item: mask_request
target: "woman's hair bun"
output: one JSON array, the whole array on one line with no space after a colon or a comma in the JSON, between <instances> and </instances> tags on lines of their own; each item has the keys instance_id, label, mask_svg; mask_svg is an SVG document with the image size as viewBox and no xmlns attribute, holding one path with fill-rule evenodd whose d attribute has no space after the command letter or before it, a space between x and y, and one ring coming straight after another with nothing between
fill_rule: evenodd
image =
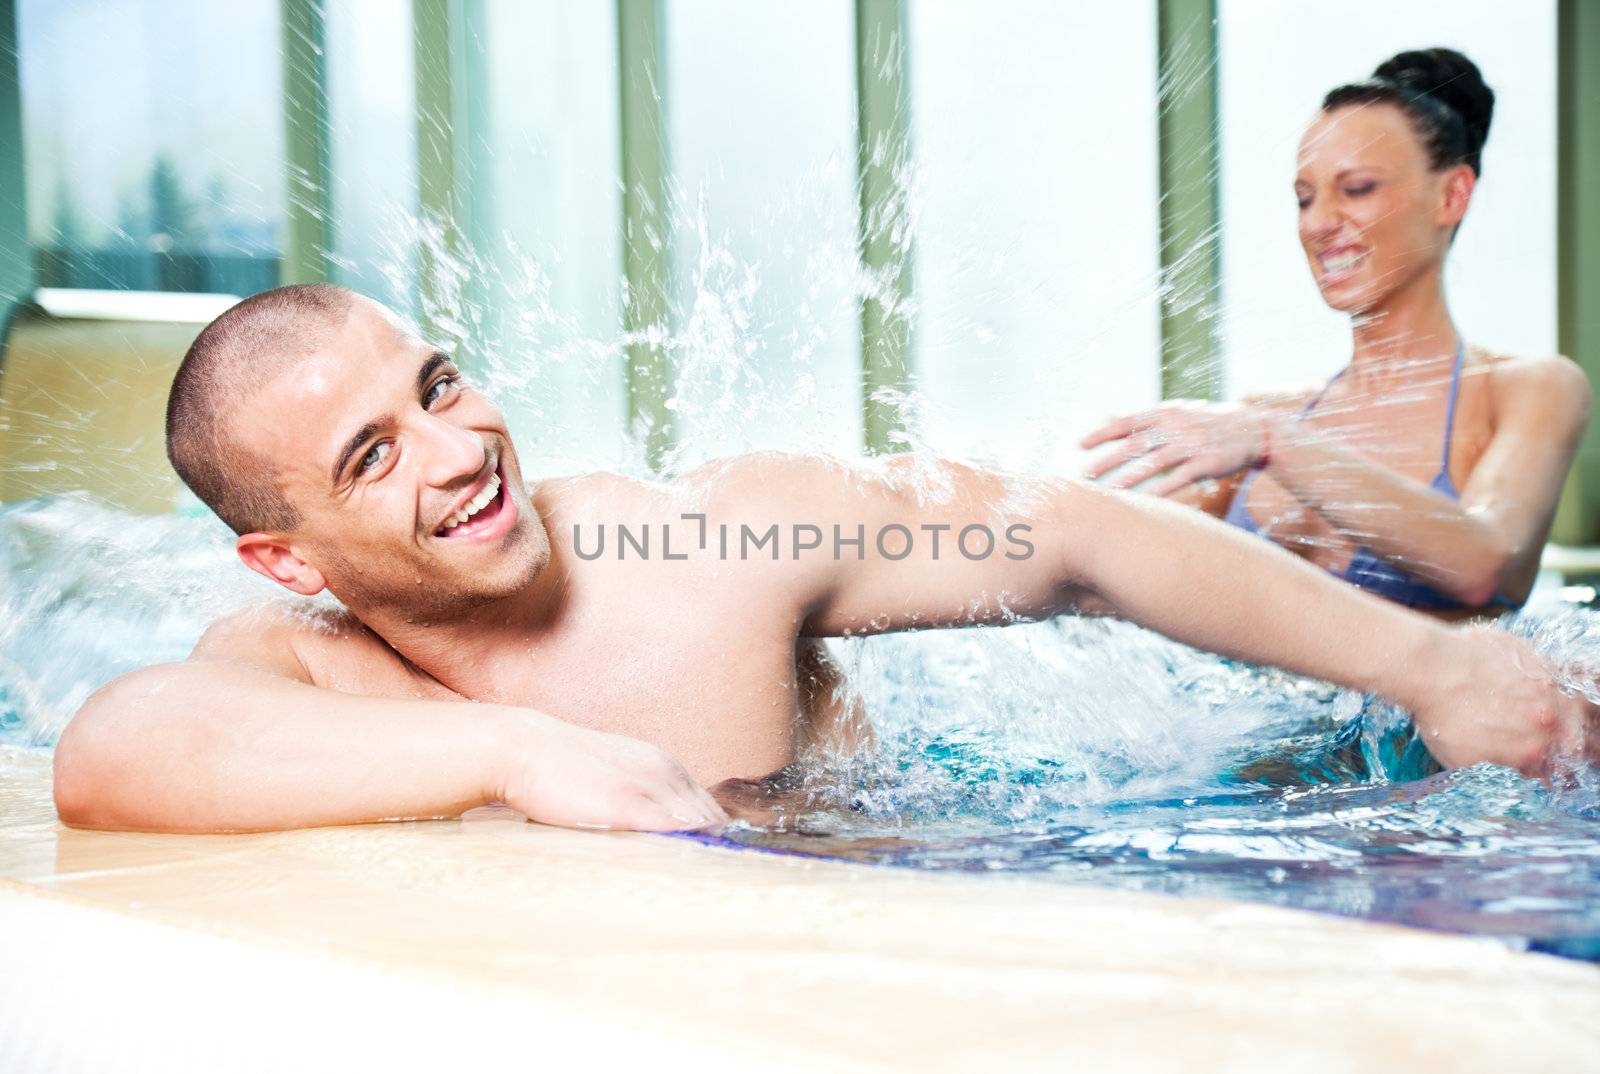
<instances>
[{"instance_id":1,"label":"woman's hair bun","mask_svg":"<svg viewBox=\"0 0 1600 1074\"><path fill-rule=\"evenodd\" d=\"M1370 79L1337 87L1324 96L1323 111L1358 105L1389 103L1401 108L1410 119L1423 143L1431 167L1437 170L1464 164L1481 176L1482 155L1493 113L1495 96L1475 64L1461 53L1444 47L1401 52L1378 66Z\"/></svg>"},{"instance_id":2,"label":"woman's hair bun","mask_svg":"<svg viewBox=\"0 0 1600 1074\"><path fill-rule=\"evenodd\" d=\"M1373 79L1392 83L1412 92L1430 97L1446 105L1460 117L1465 128L1468 155L1476 157L1486 141L1494 109L1495 95L1483 79L1479 68L1460 52L1445 47L1403 51L1378 66L1373 73Z\"/></svg>"}]
</instances>

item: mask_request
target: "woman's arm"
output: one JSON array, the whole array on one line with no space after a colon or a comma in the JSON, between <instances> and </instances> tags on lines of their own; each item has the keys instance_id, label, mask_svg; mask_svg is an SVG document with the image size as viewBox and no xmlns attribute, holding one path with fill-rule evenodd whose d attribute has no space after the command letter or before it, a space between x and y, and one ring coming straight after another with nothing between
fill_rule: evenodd
<instances>
[{"instance_id":1,"label":"woman's arm","mask_svg":"<svg viewBox=\"0 0 1600 1074\"><path fill-rule=\"evenodd\" d=\"M1088 438L1086 446L1120 438L1127 442L1091 466L1091 478L1127 464L1110 482L1126 488L1162 474L1148 491L1171 497L1185 494L1194 482L1264 463L1274 479L1308 508L1316 511L1333 527L1470 606L1484 606L1498 594L1522 598L1531 587L1562 485L1587 421L1590 389L1583 371L1563 358L1511 362L1495 371L1491 396L1494 434L1457 501L1334 442L1292 418L1292 412L1275 399L1242 404L1171 404L1112 422Z\"/></svg>"},{"instance_id":2,"label":"woman's arm","mask_svg":"<svg viewBox=\"0 0 1600 1074\"><path fill-rule=\"evenodd\" d=\"M1519 599L1529 592L1566 474L1587 421L1589 398L1588 380L1577 366L1563 359L1530 361L1495 371L1491 398L1494 433L1457 502L1421 482L1405 477L1304 427L1272 427L1267 472L1303 504L1321 515L1335 528L1469 606L1484 607L1498 594Z\"/></svg>"}]
</instances>

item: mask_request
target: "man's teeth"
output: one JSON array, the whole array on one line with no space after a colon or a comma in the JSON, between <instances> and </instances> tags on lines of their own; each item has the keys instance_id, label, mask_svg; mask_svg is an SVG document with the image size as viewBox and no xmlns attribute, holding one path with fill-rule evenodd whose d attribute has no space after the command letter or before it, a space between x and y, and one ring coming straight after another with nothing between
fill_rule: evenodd
<instances>
[{"instance_id":1,"label":"man's teeth","mask_svg":"<svg viewBox=\"0 0 1600 1074\"><path fill-rule=\"evenodd\" d=\"M501 486L501 481L495 473L483 490L463 507L457 514L445 523L443 528L447 530L467 521L490 503L496 496Z\"/></svg>"},{"instance_id":2,"label":"man's teeth","mask_svg":"<svg viewBox=\"0 0 1600 1074\"><path fill-rule=\"evenodd\" d=\"M1365 255L1363 251L1358 253L1346 254L1322 258L1322 264L1325 271L1331 273L1347 270L1362 260Z\"/></svg>"}]
</instances>

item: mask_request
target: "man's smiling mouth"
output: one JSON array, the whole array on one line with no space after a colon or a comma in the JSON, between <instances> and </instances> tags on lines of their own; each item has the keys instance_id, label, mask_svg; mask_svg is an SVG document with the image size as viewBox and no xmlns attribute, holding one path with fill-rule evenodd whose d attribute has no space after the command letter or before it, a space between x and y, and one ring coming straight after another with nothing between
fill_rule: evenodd
<instances>
[{"instance_id":1,"label":"man's smiling mouth","mask_svg":"<svg viewBox=\"0 0 1600 1074\"><path fill-rule=\"evenodd\" d=\"M435 536L447 539L460 539L480 535L492 529L506 508L503 477L497 469L478 493L464 504L435 531Z\"/></svg>"}]
</instances>

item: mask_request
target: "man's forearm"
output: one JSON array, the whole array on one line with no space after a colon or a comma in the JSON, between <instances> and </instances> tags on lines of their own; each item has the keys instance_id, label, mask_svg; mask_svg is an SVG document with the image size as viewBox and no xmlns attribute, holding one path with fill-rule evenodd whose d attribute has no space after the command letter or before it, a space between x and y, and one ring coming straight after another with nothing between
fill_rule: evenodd
<instances>
[{"instance_id":1,"label":"man's forearm","mask_svg":"<svg viewBox=\"0 0 1600 1074\"><path fill-rule=\"evenodd\" d=\"M91 698L63 734L56 751L56 804L64 822L79 827L195 832L281 829L421 816L455 816L496 796L494 764L514 710L478 704L369 698L322 689L232 663L196 661L148 668L118 680Z\"/></svg>"},{"instance_id":2,"label":"man's forearm","mask_svg":"<svg viewBox=\"0 0 1600 1074\"><path fill-rule=\"evenodd\" d=\"M1180 506L1073 483L1061 491L1066 570L1125 617L1196 647L1257 663L1271 664L1356 689L1377 693L1410 708L1416 700L1417 673L1451 645L1452 633L1433 621L1363 593L1270 544Z\"/></svg>"}]
</instances>

